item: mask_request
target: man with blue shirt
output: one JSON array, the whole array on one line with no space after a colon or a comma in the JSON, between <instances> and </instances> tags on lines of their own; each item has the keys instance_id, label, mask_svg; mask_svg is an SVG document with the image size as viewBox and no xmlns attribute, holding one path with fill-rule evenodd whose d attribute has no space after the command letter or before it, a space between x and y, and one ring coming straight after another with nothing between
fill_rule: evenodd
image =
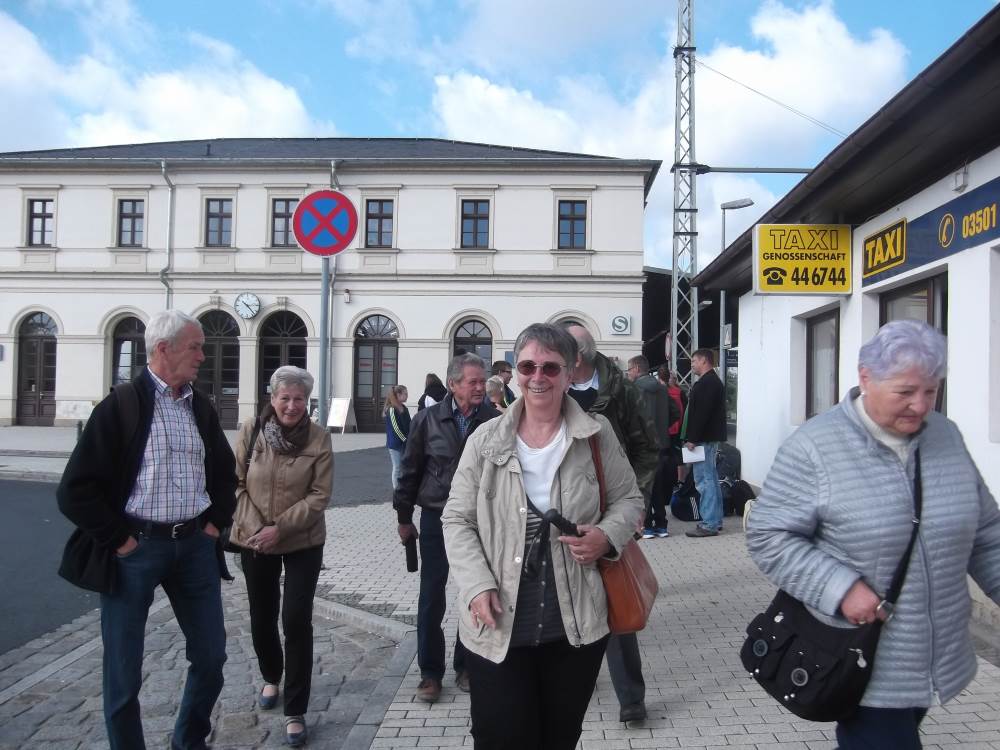
<instances>
[{"instance_id":1,"label":"man with blue shirt","mask_svg":"<svg viewBox=\"0 0 1000 750\"><path fill-rule=\"evenodd\" d=\"M399 537L404 544L412 537L418 537L421 560L417 623L418 647L417 656L421 674L416 696L421 701L433 703L440 698L445 668L445 641L442 624L446 608L446 587L449 571L441 523L441 514L449 495L452 480L468 436L481 424L500 414L485 397L486 370L484 361L476 355L467 353L453 357L448 368L447 383L450 393L443 401L417 413L410 428L393 502L397 515ZM458 687L466 693L470 689L465 668L465 649L457 639L453 662ZM413 523L414 506L421 506L419 535Z\"/></svg>"},{"instance_id":2,"label":"man with blue shirt","mask_svg":"<svg viewBox=\"0 0 1000 750\"><path fill-rule=\"evenodd\" d=\"M103 691L105 719L111 750L140 750L145 747L139 706L146 618L157 586L164 588L186 640L188 674L170 745L177 750L201 750L211 730L211 713L223 686L223 665L226 659L220 577L226 574L218 540L221 529L230 526L235 506L235 459L211 402L191 386L205 357L202 350L205 339L199 321L179 311L169 310L154 314L144 332L149 364L132 383L119 386L95 408L66 468L57 492L60 510L78 527L67 545L60 573L73 583L101 592L101 625L103 645Z\"/></svg>"}]
</instances>

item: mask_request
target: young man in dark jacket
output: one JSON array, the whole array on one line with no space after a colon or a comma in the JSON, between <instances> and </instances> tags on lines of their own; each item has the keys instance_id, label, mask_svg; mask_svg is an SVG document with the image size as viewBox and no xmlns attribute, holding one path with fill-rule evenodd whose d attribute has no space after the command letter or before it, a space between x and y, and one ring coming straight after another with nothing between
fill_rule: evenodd
<instances>
[{"instance_id":1,"label":"young man in dark jacket","mask_svg":"<svg viewBox=\"0 0 1000 750\"><path fill-rule=\"evenodd\" d=\"M714 355L711 349L699 349L692 354L691 370L699 378L690 389L686 423L683 439L689 451L700 445L704 447L704 460L691 464L695 483L700 496L699 510L702 520L695 529L687 532L687 536L699 538L717 536L722 526L723 508L716 467L716 459L720 444L727 440L727 426L725 406L725 389L714 369Z\"/></svg>"},{"instance_id":2,"label":"young man in dark jacket","mask_svg":"<svg viewBox=\"0 0 1000 750\"><path fill-rule=\"evenodd\" d=\"M393 501L397 516L399 537L404 543L413 536L418 537L421 560L417 623L418 650L417 655L421 676L416 698L426 702L436 702L440 697L445 669L445 639L441 625L446 609L446 587L449 571L441 523L441 514L449 495L452 480L468 436L481 424L500 414L484 397L486 376L484 360L473 354L462 354L453 358L448 368L447 381L451 393L441 402L418 412L411 424ZM464 664L465 651L460 641L456 640L453 663L459 688L468 692L468 678ZM419 534L413 523L414 506L422 507Z\"/></svg>"},{"instance_id":3,"label":"young man in dark jacket","mask_svg":"<svg viewBox=\"0 0 1000 750\"><path fill-rule=\"evenodd\" d=\"M60 573L73 583L101 592L104 712L111 750L145 748L139 708L145 623L155 588L161 585L169 596L176 617L186 636L186 652L190 667L171 741L172 748L201 749L211 729L211 712L223 686L223 668L226 658L220 579L224 563L217 542L221 529L230 526L235 508L235 459L211 403L190 386L204 357L202 327L197 320L176 310L154 314L145 331L149 365L134 381L108 396L95 408L68 463L57 492L60 510L78 527L66 547Z\"/></svg>"},{"instance_id":4,"label":"young man in dark jacket","mask_svg":"<svg viewBox=\"0 0 1000 750\"><path fill-rule=\"evenodd\" d=\"M571 324L566 330L577 340L579 350L578 361L573 373L569 394L587 413L600 413L609 420L636 476L639 488L648 499L658 463L658 446L654 428L646 413L641 393L608 358L596 350L596 343L586 328ZM609 638L606 654L609 671L620 705L620 722L643 720L647 714L644 702L645 689L639 648L636 633L622 635L613 635Z\"/></svg>"}]
</instances>

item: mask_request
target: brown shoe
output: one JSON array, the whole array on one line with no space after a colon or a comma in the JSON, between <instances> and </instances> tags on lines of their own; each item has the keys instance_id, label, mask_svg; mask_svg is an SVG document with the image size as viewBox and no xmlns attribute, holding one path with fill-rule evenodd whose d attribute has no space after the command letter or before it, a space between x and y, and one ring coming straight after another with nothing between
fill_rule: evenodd
<instances>
[{"instance_id":1,"label":"brown shoe","mask_svg":"<svg viewBox=\"0 0 1000 750\"><path fill-rule=\"evenodd\" d=\"M442 689L441 681L431 678L423 678L418 685L416 693L416 698L420 701L430 703L434 703L438 701L440 697Z\"/></svg>"},{"instance_id":2,"label":"brown shoe","mask_svg":"<svg viewBox=\"0 0 1000 750\"><path fill-rule=\"evenodd\" d=\"M463 670L456 674L456 678L455 682L457 687L462 691L467 693L470 692L470 678L468 672Z\"/></svg>"}]
</instances>

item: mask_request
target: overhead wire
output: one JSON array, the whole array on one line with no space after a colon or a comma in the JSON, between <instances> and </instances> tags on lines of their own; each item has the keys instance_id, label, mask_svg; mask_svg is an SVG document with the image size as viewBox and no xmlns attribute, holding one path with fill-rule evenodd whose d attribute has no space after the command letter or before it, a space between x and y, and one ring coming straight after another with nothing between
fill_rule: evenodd
<instances>
[{"instance_id":1,"label":"overhead wire","mask_svg":"<svg viewBox=\"0 0 1000 750\"><path fill-rule=\"evenodd\" d=\"M813 124L818 126L829 132L842 138L846 138L847 134L767 94L744 83L723 72L718 70L696 58L695 63L708 70L766 99L799 116Z\"/></svg>"}]
</instances>

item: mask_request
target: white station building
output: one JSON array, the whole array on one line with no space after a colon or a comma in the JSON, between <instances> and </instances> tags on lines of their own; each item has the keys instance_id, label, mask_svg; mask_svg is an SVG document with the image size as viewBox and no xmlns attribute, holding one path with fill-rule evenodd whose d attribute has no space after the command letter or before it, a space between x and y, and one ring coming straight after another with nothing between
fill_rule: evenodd
<instances>
[{"instance_id":1,"label":"white station building","mask_svg":"<svg viewBox=\"0 0 1000 750\"><path fill-rule=\"evenodd\" d=\"M296 203L311 192L334 187L348 196L359 214L357 237L332 261L330 397L351 398L360 430L382 430L381 403L389 385L407 384L413 406L430 371L444 378L447 362L456 351L474 351L488 362L509 357L517 334L530 322L576 321L588 327L605 353L623 359L640 352L644 203L661 163L439 140L330 138L326 139L221 139L0 154L0 424L67 425L87 417L96 402L145 363L144 326L154 312L173 307L199 317L206 331L206 359L196 385L211 396L226 428L254 415L267 396L267 379L277 366L291 363L320 373L321 260L299 248L291 230Z\"/></svg>"},{"instance_id":2,"label":"white station building","mask_svg":"<svg viewBox=\"0 0 1000 750\"><path fill-rule=\"evenodd\" d=\"M740 237L694 279L703 299L721 290L739 297L738 337L739 374L737 446L741 449L743 478L760 486L781 443L806 419L833 406L857 381L857 356L860 346L888 321L904 318L925 320L948 335L949 369L939 408L959 425L972 456L994 494L1000 491L1000 165L1000 9L995 8L821 162L817 168L761 218L760 224L846 224L852 226L852 290L841 296L774 296L754 294L752 228Z\"/></svg>"}]
</instances>

